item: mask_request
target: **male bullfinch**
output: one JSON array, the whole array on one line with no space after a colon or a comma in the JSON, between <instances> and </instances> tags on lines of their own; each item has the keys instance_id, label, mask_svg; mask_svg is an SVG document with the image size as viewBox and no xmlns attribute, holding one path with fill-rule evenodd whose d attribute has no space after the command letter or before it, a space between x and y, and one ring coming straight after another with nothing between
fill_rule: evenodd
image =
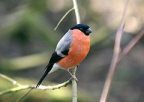
<instances>
[{"instance_id":1,"label":"male bullfinch","mask_svg":"<svg viewBox=\"0 0 144 102\"><path fill-rule=\"evenodd\" d=\"M62 37L58 43L54 52L51 57L49 62L43 75L39 81L36 86L36 88L39 87L42 82L47 75L57 70L57 69L61 69L68 70L77 66L82 62L87 55L89 51L90 47L90 38L89 36L92 31L91 30L89 26L84 24L78 24L69 29L67 33Z\"/></svg>"}]
</instances>

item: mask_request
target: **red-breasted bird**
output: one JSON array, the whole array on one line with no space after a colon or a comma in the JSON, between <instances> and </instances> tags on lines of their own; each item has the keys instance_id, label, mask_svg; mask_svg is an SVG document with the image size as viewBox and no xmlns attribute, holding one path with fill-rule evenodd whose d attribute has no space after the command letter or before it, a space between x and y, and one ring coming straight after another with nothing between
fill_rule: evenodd
<instances>
[{"instance_id":1,"label":"red-breasted bird","mask_svg":"<svg viewBox=\"0 0 144 102\"><path fill-rule=\"evenodd\" d=\"M39 87L39 86L47 75L57 70L57 69L61 69L68 70L77 66L84 60L88 53L90 48L90 38L89 36L92 31L88 25L82 24L76 24L76 25L70 28L66 34L62 37L58 43L54 52L51 57L49 62L43 75L39 81L36 86L36 88Z\"/></svg>"},{"instance_id":2,"label":"red-breasted bird","mask_svg":"<svg viewBox=\"0 0 144 102\"><path fill-rule=\"evenodd\" d=\"M46 76L51 73L57 70L58 69L62 69L67 70L73 78L74 78L70 72L69 71L69 69L74 68L77 66L84 60L88 53L90 49L90 38L89 36L92 31L88 25L82 24L78 24L69 29L67 33L62 37L58 43L54 52L52 55L43 75L39 81L36 86L36 88L38 88ZM35 88L31 88L26 94L19 99L18 98L18 102L19 102L33 90Z\"/></svg>"}]
</instances>

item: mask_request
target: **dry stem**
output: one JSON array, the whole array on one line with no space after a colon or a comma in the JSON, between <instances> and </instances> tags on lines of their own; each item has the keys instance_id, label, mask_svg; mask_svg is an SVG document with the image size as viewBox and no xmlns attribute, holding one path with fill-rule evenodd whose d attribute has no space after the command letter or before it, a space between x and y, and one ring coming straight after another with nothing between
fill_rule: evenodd
<instances>
[{"instance_id":1,"label":"dry stem","mask_svg":"<svg viewBox=\"0 0 144 102\"><path fill-rule=\"evenodd\" d=\"M102 91L101 97L100 98L100 102L106 102L108 94L111 84L115 70L116 70L117 64L119 60L119 58L121 47L120 48L121 40L122 36L124 27L125 19L127 8L127 7L129 0L127 0L125 6L121 20L121 23L119 28L118 29L117 34L116 32L115 42L113 55L110 67L108 73L104 86L103 90Z\"/></svg>"}]
</instances>

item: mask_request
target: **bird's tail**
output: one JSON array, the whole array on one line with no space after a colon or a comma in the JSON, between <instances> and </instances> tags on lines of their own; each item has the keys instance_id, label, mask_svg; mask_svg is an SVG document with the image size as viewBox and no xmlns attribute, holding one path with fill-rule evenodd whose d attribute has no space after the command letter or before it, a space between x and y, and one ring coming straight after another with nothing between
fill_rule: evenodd
<instances>
[{"instance_id":1,"label":"bird's tail","mask_svg":"<svg viewBox=\"0 0 144 102\"><path fill-rule=\"evenodd\" d=\"M25 94L17 100L17 102L21 102L33 89L38 88L46 76L51 70L53 66L53 64L48 64L45 69L45 71L43 75L37 84L36 87L30 88L30 90Z\"/></svg>"},{"instance_id":2,"label":"bird's tail","mask_svg":"<svg viewBox=\"0 0 144 102\"><path fill-rule=\"evenodd\" d=\"M36 88L38 88L47 75L51 70L53 66L53 64L48 64L45 69L45 71L41 78L40 79L36 86Z\"/></svg>"}]
</instances>

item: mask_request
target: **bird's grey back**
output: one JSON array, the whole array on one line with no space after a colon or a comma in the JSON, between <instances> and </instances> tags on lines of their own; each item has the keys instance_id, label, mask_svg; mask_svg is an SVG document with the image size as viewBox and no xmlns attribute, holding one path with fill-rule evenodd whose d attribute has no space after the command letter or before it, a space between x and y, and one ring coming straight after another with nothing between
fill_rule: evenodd
<instances>
[{"instance_id":1,"label":"bird's grey back","mask_svg":"<svg viewBox=\"0 0 144 102\"><path fill-rule=\"evenodd\" d=\"M72 38L71 30L70 30L61 38L56 47L56 50L54 50L58 53L57 54L63 57L66 55L63 53L63 52L67 50L69 50L71 44Z\"/></svg>"}]
</instances>

